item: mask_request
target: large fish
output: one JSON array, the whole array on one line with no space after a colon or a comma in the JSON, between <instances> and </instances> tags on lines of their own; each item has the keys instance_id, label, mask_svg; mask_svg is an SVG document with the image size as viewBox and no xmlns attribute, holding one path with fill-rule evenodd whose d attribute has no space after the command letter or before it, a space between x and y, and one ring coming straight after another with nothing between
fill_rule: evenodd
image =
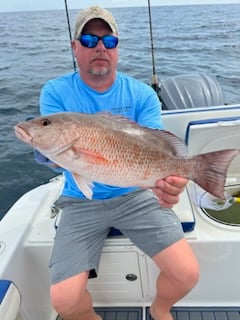
<instances>
[{"instance_id":1,"label":"large fish","mask_svg":"<svg viewBox=\"0 0 240 320\"><path fill-rule=\"evenodd\" d=\"M121 116L113 115L105 113L89 114L65 112L40 117L15 125L15 132L17 137L37 150L58 165L72 172L76 182L87 198L91 199L93 181L121 187L137 186L145 188L155 187L156 180L172 175L185 177L192 180L208 192L220 199L224 199L224 184L228 168L232 160L240 151L235 149L224 150L202 154L191 157L187 157L185 144L178 138L169 132L162 130L156 130L143 127Z\"/></svg>"}]
</instances>

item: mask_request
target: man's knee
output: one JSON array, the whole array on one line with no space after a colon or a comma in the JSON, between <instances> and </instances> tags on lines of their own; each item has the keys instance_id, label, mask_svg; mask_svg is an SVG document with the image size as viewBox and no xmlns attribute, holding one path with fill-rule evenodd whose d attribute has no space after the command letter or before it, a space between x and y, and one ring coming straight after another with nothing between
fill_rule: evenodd
<instances>
[{"instance_id":1,"label":"man's knee","mask_svg":"<svg viewBox=\"0 0 240 320\"><path fill-rule=\"evenodd\" d=\"M162 288L158 286L162 283L161 278L165 278L169 283L177 289L177 288L181 291L186 293L190 291L197 283L199 279L199 268L198 264L196 260L193 260L191 264L181 269L181 273L177 267L175 271L171 272L165 271L167 272L161 271L157 282L157 291L162 289Z\"/></svg>"},{"instance_id":2,"label":"man's knee","mask_svg":"<svg viewBox=\"0 0 240 320\"><path fill-rule=\"evenodd\" d=\"M191 248L185 239L182 239L170 246L160 253L153 257L153 259L159 267L163 277L163 275L171 282L175 285L181 287L187 291L191 290L195 286L198 281L199 277L199 265L197 260Z\"/></svg>"},{"instance_id":3,"label":"man's knee","mask_svg":"<svg viewBox=\"0 0 240 320\"><path fill-rule=\"evenodd\" d=\"M188 261L189 263L187 264L183 262L182 264L185 265L181 268L181 272L176 272L172 278L172 281L174 281L176 286L183 288L186 292L190 291L197 283L199 279L199 266L197 260L193 257L192 259Z\"/></svg>"},{"instance_id":4,"label":"man's knee","mask_svg":"<svg viewBox=\"0 0 240 320\"><path fill-rule=\"evenodd\" d=\"M191 264L187 266L187 267L182 275L179 275L179 280L183 287L184 285L186 289L188 291L189 291L196 285L199 279L199 273L200 275L199 266L196 260L193 260Z\"/></svg>"}]
</instances>

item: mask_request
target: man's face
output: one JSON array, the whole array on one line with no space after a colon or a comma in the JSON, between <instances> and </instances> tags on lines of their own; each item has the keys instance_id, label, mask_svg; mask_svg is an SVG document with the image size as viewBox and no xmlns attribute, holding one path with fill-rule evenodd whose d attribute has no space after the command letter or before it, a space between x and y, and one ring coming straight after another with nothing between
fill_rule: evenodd
<instances>
[{"instance_id":1,"label":"man's face","mask_svg":"<svg viewBox=\"0 0 240 320\"><path fill-rule=\"evenodd\" d=\"M95 48L88 48L83 46L78 40L73 40L73 48L75 56L77 60L81 75L88 76L86 75L103 76L110 75L115 73L117 65L118 59L118 51L117 47L112 49L106 49L101 39L97 44ZM89 34L96 35L101 37L105 35L109 35L113 33L112 32L107 24L103 20L99 19L93 19L84 26L83 34Z\"/></svg>"}]
</instances>

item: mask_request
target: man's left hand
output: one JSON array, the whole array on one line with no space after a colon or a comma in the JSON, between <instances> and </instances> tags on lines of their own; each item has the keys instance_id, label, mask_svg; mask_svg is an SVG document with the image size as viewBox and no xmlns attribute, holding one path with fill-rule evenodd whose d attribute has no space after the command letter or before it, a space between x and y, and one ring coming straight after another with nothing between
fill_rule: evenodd
<instances>
[{"instance_id":1,"label":"man's left hand","mask_svg":"<svg viewBox=\"0 0 240 320\"><path fill-rule=\"evenodd\" d=\"M163 207L167 208L171 208L177 203L178 203L181 192L182 193L186 186L188 182L189 181L185 178L174 176L169 176L164 179L160 179L156 181L156 187L152 189L152 190L159 200L160 205Z\"/></svg>"}]
</instances>

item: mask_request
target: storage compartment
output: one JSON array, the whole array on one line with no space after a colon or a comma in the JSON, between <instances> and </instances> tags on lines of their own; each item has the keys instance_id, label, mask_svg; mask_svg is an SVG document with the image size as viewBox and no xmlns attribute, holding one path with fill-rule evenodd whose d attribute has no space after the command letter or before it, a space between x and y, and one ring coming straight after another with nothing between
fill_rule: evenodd
<instances>
[{"instance_id":1,"label":"storage compartment","mask_svg":"<svg viewBox=\"0 0 240 320\"><path fill-rule=\"evenodd\" d=\"M118 242L113 240L111 245L105 247L101 257L98 273L98 277L93 279L89 279L88 285L88 289L92 295L95 307L103 305L106 306L137 305L148 298L149 292L148 284L146 280L146 258L144 254L134 246L114 246Z\"/></svg>"},{"instance_id":2,"label":"storage compartment","mask_svg":"<svg viewBox=\"0 0 240 320\"><path fill-rule=\"evenodd\" d=\"M209 218L216 222L227 226L231 226L240 227L240 204L238 201L234 201L234 196L235 197L240 197L240 185L230 185L232 186L228 186L224 189L233 197L233 199L229 201L232 203L228 208L222 210L218 210L208 209L202 208L203 213Z\"/></svg>"},{"instance_id":3,"label":"storage compartment","mask_svg":"<svg viewBox=\"0 0 240 320\"><path fill-rule=\"evenodd\" d=\"M204 120L193 121L189 123L186 134L186 142L188 146L188 151L190 155L194 155L204 153L226 149L236 149L240 150L240 117L231 117L224 118L215 118ZM204 208L201 209L205 216L216 223L232 226L240 226L240 213L239 215L240 204L236 203L223 210L219 210ZM233 160L228 169L226 181L225 191L231 195L236 196L240 194L240 178L239 174L240 162L240 155L237 155ZM207 203L207 196L217 206L217 201L222 201L217 199L212 198L208 193L203 191L203 193L198 195L201 199L202 207L204 207L204 203ZM220 204L218 209L221 209Z\"/></svg>"}]
</instances>

